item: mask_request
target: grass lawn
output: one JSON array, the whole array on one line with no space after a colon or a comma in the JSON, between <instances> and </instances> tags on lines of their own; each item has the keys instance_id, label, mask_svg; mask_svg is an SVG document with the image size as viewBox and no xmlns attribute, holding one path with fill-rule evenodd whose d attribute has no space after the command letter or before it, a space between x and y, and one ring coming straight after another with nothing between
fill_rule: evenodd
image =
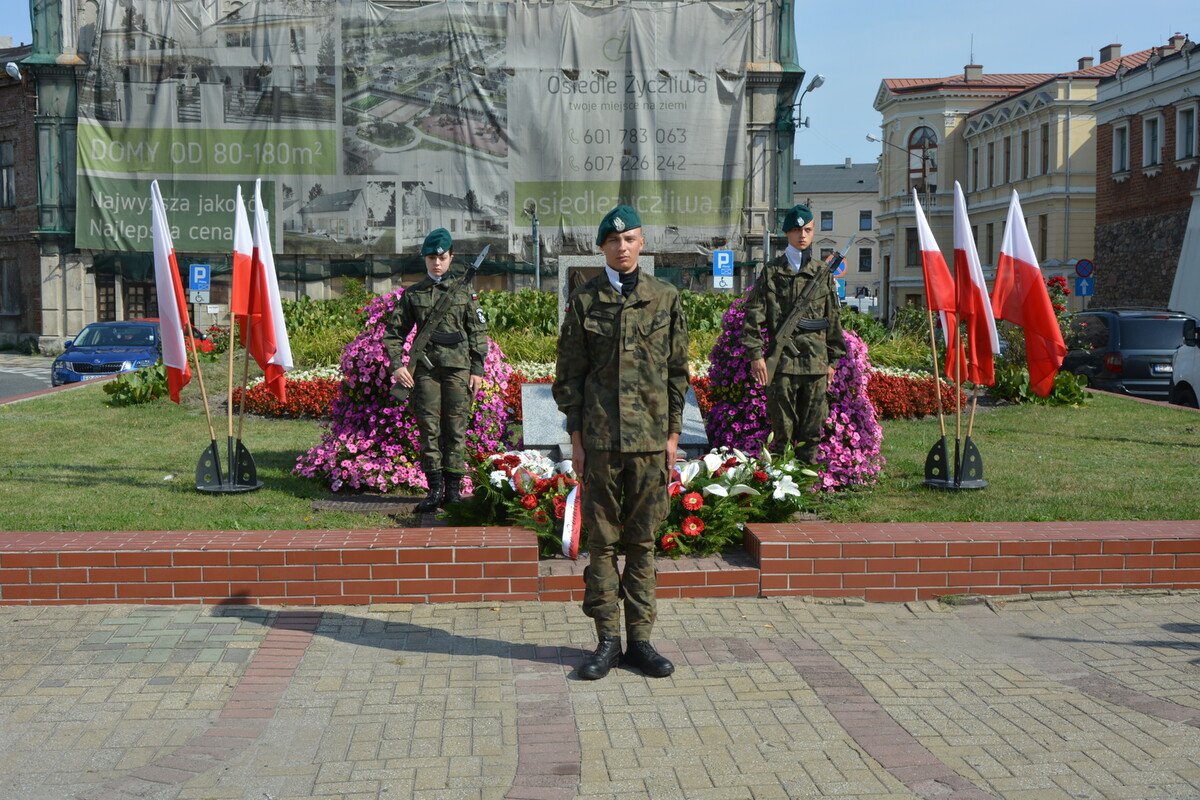
<instances>
[{"instance_id":1,"label":"grass lawn","mask_svg":"<svg viewBox=\"0 0 1200 800\"><path fill-rule=\"evenodd\" d=\"M209 439L195 379L185 390L183 406L163 401L140 407L109 408L100 384L0 408L0 531L43 530L271 529L387 527L392 523L384 516L311 511L312 500L329 495L325 485L290 474L297 456L319 440L319 422L247 418L244 438L256 461L264 489L244 495L214 496L194 491L194 466ZM936 419L885 422L884 446L888 467L874 490L840 494L817 510L833 521L982 521L1200 518L1200 492L1196 492L1195 464L1200 453L1200 414L1099 395L1082 408L1007 406L979 410L973 437L983 453L987 489L950 494L922 487L924 456L939 434ZM224 396L224 364L207 364L204 371L210 391ZM224 444L225 420L215 416L219 446Z\"/></svg>"},{"instance_id":2,"label":"grass lawn","mask_svg":"<svg viewBox=\"0 0 1200 800\"><path fill-rule=\"evenodd\" d=\"M312 511L312 500L330 495L321 483L290 474L298 455L319 441L319 423L311 420L269 420L246 417L243 439L253 455L263 488L255 492L232 495L202 494L193 488L196 463L210 439L195 378L185 389L182 407L165 400L141 406L110 409L104 402L108 397L98 384L0 408L0 531L161 530L355 528L390 526L390 520L380 515ZM205 369L207 387L224 393L224 365L208 364ZM227 423L223 415L213 418L223 458Z\"/></svg>"},{"instance_id":3,"label":"grass lawn","mask_svg":"<svg viewBox=\"0 0 1200 800\"><path fill-rule=\"evenodd\" d=\"M845 494L818 511L834 521L1022 521L1133 519L1200 519L1200 494L1197 490L1196 464L1200 455L1200 414L1190 410L1153 406L1107 395L1093 395L1084 407L1004 406L978 411L972 437L982 453L987 488L976 491L946 492L923 488L925 455L939 436L937 419L885 421L883 451L888 462L881 483L872 491ZM947 418L948 441L953 459L953 418Z\"/></svg>"}]
</instances>

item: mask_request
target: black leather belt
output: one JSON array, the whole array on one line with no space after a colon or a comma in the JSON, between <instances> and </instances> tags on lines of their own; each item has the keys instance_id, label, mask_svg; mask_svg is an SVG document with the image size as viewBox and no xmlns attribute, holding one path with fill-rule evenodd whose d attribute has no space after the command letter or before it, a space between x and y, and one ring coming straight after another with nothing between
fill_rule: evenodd
<instances>
[{"instance_id":1,"label":"black leather belt","mask_svg":"<svg viewBox=\"0 0 1200 800\"><path fill-rule=\"evenodd\" d=\"M440 345L455 345L461 343L465 338L464 334L460 332L455 332L435 331L430 336L430 340L434 343Z\"/></svg>"}]
</instances>

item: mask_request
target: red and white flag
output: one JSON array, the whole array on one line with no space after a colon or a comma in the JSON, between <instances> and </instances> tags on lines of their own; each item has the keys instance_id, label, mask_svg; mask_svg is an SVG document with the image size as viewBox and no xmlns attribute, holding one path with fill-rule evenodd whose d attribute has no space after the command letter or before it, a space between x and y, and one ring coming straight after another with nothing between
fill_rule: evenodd
<instances>
[{"instance_id":1,"label":"red and white flag","mask_svg":"<svg viewBox=\"0 0 1200 800\"><path fill-rule=\"evenodd\" d=\"M163 362L166 368L169 396L172 401L179 403L181 390L192 379L186 349L184 331L191 329L186 300L183 289L161 193L157 181L151 181L152 215L152 235L156 290L159 312Z\"/></svg>"},{"instance_id":2,"label":"red and white flag","mask_svg":"<svg viewBox=\"0 0 1200 800\"><path fill-rule=\"evenodd\" d=\"M240 184L237 188L233 244L233 262L231 304L231 313L236 317L244 317L248 314L253 241ZM241 336L244 344L244 328Z\"/></svg>"},{"instance_id":3,"label":"red and white flag","mask_svg":"<svg viewBox=\"0 0 1200 800\"><path fill-rule=\"evenodd\" d=\"M965 198L958 182L956 180L954 198L954 268L957 293L957 314L965 325L967 336L966 351L968 364L965 378L975 384L989 386L994 384L994 355L999 353L999 339L985 282L966 210Z\"/></svg>"},{"instance_id":4,"label":"red and white flag","mask_svg":"<svg viewBox=\"0 0 1200 800\"><path fill-rule=\"evenodd\" d=\"M261 180L255 180L255 215L252 236L252 253L247 298L248 338L245 324L242 328L243 342L264 373L264 380L269 391L281 402L286 402L286 386L285 373L293 368L292 357L281 304L266 212L261 196Z\"/></svg>"},{"instance_id":5,"label":"red and white flag","mask_svg":"<svg viewBox=\"0 0 1200 800\"><path fill-rule=\"evenodd\" d=\"M927 307L939 315L946 342L947 355L945 369L946 375L953 380L955 376L956 353L961 354L961 346L955 346L958 342L958 328L956 312L956 289L954 280L926 218L915 189L913 189L913 199L917 225L918 240L922 264Z\"/></svg>"},{"instance_id":6,"label":"red and white flag","mask_svg":"<svg viewBox=\"0 0 1200 800\"><path fill-rule=\"evenodd\" d=\"M994 315L1024 328L1027 363L1032 391L1045 398L1052 391L1054 380L1066 354L1066 349L1059 324L1027 230L1018 195L1015 190L1011 197L992 298Z\"/></svg>"},{"instance_id":7,"label":"red and white flag","mask_svg":"<svg viewBox=\"0 0 1200 800\"><path fill-rule=\"evenodd\" d=\"M581 501L578 483L570 491L566 498L563 518L562 539L562 554L566 557L574 560L578 558L581 529Z\"/></svg>"}]
</instances>

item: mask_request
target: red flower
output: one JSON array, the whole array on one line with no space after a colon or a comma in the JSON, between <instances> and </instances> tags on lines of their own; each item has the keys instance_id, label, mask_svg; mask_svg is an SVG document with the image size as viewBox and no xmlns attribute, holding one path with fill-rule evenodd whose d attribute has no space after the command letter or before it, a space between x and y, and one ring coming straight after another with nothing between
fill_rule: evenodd
<instances>
[{"instance_id":1,"label":"red flower","mask_svg":"<svg viewBox=\"0 0 1200 800\"><path fill-rule=\"evenodd\" d=\"M664 551L669 551L678 547L677 536L677 532L672 531L663 536L660 543Z\"/></svg>"},{"instance_id":2,"label":"red flower","mask_svg":"<svg viewBox=\"0 0 1200 800\"><path fill-rule=\"evenodd\" d=\"M724 462L723 466L727 468L735 466L738 462L735 457L730 457Z\"/></svg>"},{"instance_id":3,"label":"red flower","mask_svg":"<svg viewBox=\"0 0 1200 800\"><path fill-rule=\"evenodd\" d=\"M698 510L704 506L704 502L702 496L697 492L692 492L683 496L682 500L682 504L684 508L690 511L694 511Z\"/></svg>"},{"instance_id":4,"label":"red flower","mask_svg":"<svg viewBox=\"0 0 1200 800\"><path fill-rule=\"evenodd\" d=\"M679 496L683 490L682 484L677 480L671 483L668 488L669 496L673 498Z\"/></svg>"},{"instance_id":5,"label":"red flower","mask_svg":"<svg viewBox=\"0 0 1200 800\"><path fill-rule=\"evenodd\" d=\"M538 498L533 494L526 494L520 499L520 504L525 508L531 510L535 508L538 504Z\"/></svg>"},{"instance_id":6,"label":"red flower","mask_svg":"<svg viewBox=\"0 0 1200 800\"><path fill-rule=\"evenodd\" d=\"M560 496L554 496L552 500L555 519L563 519L565 514L565 509L566 501L564 497Z\"/></svg>"},{"instance_id":7,"label":"red flower","mask_svg":"<svg viewBox=\"0 0 1200 800\"><path fill-rule=\"evenodd\" d=\"M701 518L694 516L688 516L683 520L681 528L684 535L691 537L696 537L705 530L705 524Z\"/></svg>"},{"instance_id":8,"label":"red flower","mask_svg":"<svg viewBox=\"0 0 1200 800\"><path fill-rule=\"evenodd\" d=\"M767 483L769 480L769 475L765 471L757 470L753 474L754 480L759 483Z\"/></svg>"},{"instance_id":9,"label":"red flower","mask_svg":"<svg viewBox=\"0 0 1200 800\"><path fill-rule=\"evenodd\" d=\"M533 514L533 520L535 524L542 525L549 523L549 517L547 513L544 509L536 509Z\"/></svg>"}]
</instances>

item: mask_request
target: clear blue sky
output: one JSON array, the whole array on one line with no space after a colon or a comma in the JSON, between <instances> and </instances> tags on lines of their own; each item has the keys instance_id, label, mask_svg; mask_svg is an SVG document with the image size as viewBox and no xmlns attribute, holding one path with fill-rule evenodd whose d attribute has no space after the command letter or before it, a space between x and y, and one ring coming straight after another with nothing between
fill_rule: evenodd
<instances>
[{"instance_id":1,"label":"clear blue sky","mask_svg":"<svg viewBox=\"0 0 1200 800\"><path fill-rule=\"evenodd\" d=\"M827 78L823 87L805 96L801 113L811 119L811 127L798 130L796 155L806 163L838 163L851 156L855 162L873 162L880 147L865 140L866 133L878 133L879 114L871 107L880 82L884 77L935 77L958 73L970 59L974 35L974 58L988 72L1064 72L1074 69L1080 56L1098 57L1101 46L1119 42L1127 53L1164 43L1177 30L1200 40L1200 15L1196 0L1150 0L1135 4L1127 0L1007 0L1001 4L969 0L924 2L919 14L912 4L886 0L841 0L819 3L796 0L800 62L811 75L821 73ZM14 43L31 41L28 0L0 0L0 33L12 36Z\"/></svg>"},{"instance_id":2,"label":"clear blue sky","mask_svg":"<svg viewBox=\"0 0 1200 800\"><path fill-rule=\"evenodd\" d=\"M1127 53L1162 44L1176 31L1200 41L1200 5L1194 0L1010 0L998 3L963 0L917 4L882 0L838 0L826 3L796 0L799 62L811 75L822 73L826 84L804 97L801 113L811 119L811 127L797 131L796 156L808 164L840 163L850 156L857 163L875 161L881 146L864 140L867 133L879 134L880 115L871 107L882 78L946 76L957 73L969 62L974 34L974 63L982 65L985 73L1064 72L1076 69L1078 58L1090 55L1098 60L1100 47L1119 42Z\"/></svg>"}]
</instances>

